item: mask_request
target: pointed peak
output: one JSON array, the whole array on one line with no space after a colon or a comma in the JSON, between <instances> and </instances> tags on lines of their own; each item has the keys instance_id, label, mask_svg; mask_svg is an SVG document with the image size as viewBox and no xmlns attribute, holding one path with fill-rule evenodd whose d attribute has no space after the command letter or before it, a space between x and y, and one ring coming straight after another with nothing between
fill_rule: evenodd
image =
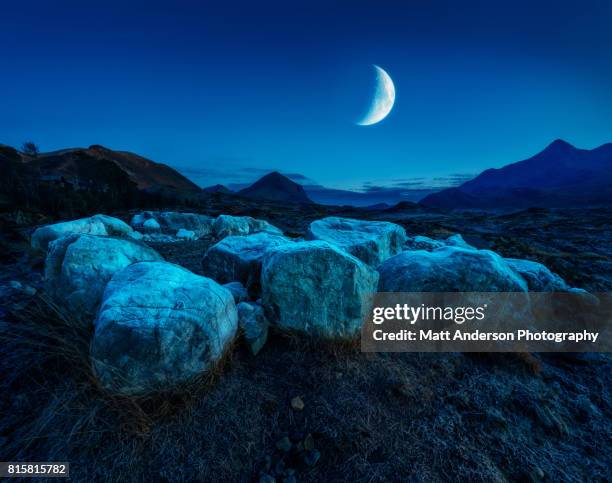
<instances>
[{"instance_id":1,"label":"pointed peak","mask_svg":"<svg viewBox=\"0 0 612 483\"><path fill-rule=\"evenodd\" d=\"M277 171L273 171L265 175L260 179L262 179L267 178L265 179L276 178L287 178L279 172Z\"/></svg>"},{"instance_id":2,"label":"pointed peak","mask_svg":"<svg viewBox=\"0 0 612 483\"><path fill-rule=\"evenodd\" d=\"M574 146L562 139L556 139L546 147L544 151L553 150L559 150L576 149Z\"/></svg>"}]
</instances>

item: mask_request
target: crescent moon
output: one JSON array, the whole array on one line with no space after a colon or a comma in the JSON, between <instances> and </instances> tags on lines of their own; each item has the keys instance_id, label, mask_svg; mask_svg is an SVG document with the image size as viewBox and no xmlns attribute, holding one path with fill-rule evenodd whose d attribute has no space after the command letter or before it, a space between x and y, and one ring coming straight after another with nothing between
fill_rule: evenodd
<instances>
[{"instance_id":1,"label":"crescent moon","mask_svg":"<svg viewBox=\"0 0 612 483\"><path fill-rule=\"evenodd\" d=\"M365 116L356 124L363 126L375 124L381 121L389 114L393 107L395 100L395 88L392 80L387 72L377 65L373 65L376 71L376 86L373 99L369 109Z\"/></svg>"}]
</instances>

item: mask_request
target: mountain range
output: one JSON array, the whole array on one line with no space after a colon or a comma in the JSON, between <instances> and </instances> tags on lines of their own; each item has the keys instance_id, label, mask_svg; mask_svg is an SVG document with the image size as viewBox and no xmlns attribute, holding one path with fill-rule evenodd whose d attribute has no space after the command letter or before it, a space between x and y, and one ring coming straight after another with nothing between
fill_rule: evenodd
<instances>
[{"instance_id":1,"label":"mountain range","mask_svg":"<svg viewBox=\"0 0 612 483\"><path fill-rule=\"evenodd\" d=\"M420 202L423 206L449 209L520 209L532 207L576 207L606 205L612 204L612 142L591 150L579 149L562 140L556 140L535 156L497 169L488 169L473 179L457 187L443 190L425 197Z\"/></svg>"},{"instance_id":2,"label":"mountain range","mask_svg":"<svg viewBox=\"0 0 612 483\"><path fill-rule=\"evenodd\" d=\"M363 192L327 188L316 184L299 184L288 177L275 171L267 174L252 184L234 192L220 184L203 189L171 167L129 152L112 150L95 144L87 148L73 148L33 155L25 153L8 146L0 145L0 187L6 202L19 191L21 199L25 199L29 190L41 188L39 196L42 201L48 189L96 192L99 199L104 199L104 193L115 195L116 201L139 198L143 194L175 198L197 199L204 195L233 196L275 201L284 203L346 205L365 207L389 205L408 200L417 201L420 193L422 206L449 209L522 209L530 207L578 207L600 205L612 205L612 144L606 144L591 150L579 149L562 140L557 140L531 158L496 169L488 169L476 177L456 187L434 192L430 190L404 190L392 188L379 188Z\"/></svg>"}]
</instances>

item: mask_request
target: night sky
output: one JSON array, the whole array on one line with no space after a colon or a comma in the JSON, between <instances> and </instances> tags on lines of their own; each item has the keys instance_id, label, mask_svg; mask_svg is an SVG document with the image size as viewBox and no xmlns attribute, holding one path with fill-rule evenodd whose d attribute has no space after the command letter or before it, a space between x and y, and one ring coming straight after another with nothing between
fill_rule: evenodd
<instances>
[{"instance_id":1,"label":"night sky","mask_svg":"<svg viewBox=\"0 0 612 483\"><path fill-rule=\"evenodd\" d=\"M559 137L579 147L591 148L612 140L612 2L501 2L437 1L263 2L91 2L87 1L3 2L0 14L0 142L16 146L31 138L43 151L94 144L135 152L177 168L203 186L247 182L272 169L299 175L331 187L408 186L412 183L444 183L531 156ZM374 80L373 63L382 66L394 80L397 96L393 111L382 123L363 128L354 124L368 107Z\"/></svg>"}]
</instances>

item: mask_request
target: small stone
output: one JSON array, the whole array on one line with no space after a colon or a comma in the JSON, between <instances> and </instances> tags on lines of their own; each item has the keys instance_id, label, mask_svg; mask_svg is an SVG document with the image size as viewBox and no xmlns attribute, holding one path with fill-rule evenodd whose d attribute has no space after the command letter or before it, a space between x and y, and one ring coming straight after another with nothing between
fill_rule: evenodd
<instances>
[{"instance_id":1,"label":"small stone","mask_svg":"<svg viewBox=\"0 0 612 483\"><path fill-rule=\"evenodd\" d=\"M310 451L315 449L315 444L313 436L309 433L304 440L303 446L304 445L304 450Z\"/></svg>"},{"instance_id":2,"label":"small stone","mask_svg":"<svg viewBox=\"0 0 612 483\"><path fill-rule=\"evenodd\" d=\"M296 483L297 481L294 475L291 475L289 476L283 480L283 483Z\"/></svg>"},{"instance_id":3,"label":"small stone","mask_svg":"<svg viewBox=\"0 0 612 483\"><path fill-rule=\"evenodd\" d=\"M267 474L262 474L259 480L260 483L276 483L276 479L273 477Z\"/></svg>"},{"instance_id":4,"label":"small stone","mask_svg":"<svg viewBox=\"0 0 612 483\"><path fill-rule=\"evenodd\" d=\"M539 467L535 465L532 469L530 476L532 481L544 480L545 475L544 471Z\"/></svg>"},{"instance_id":5,"label":"small stone","mask_svg":"<svg viewBox=\"0 0 612 483\"><path fill-rule=\"evenodd\" d=\"M161 227L159 223L153 218L150 218L143 223L142 227L143 231L147 232L148 233L153 233L161 231Z\"/></svg>"},{"instance_id":6,"label":"small stone","mask_svg":"<svg viewBox=\"0 0 612 483\"><path fill-rule=\"evenodd\" d=\"M287 452L291 450L292 446L292 444L289 438L285 436L280 440L276 443L276 447L280 450L284 452Z\"/></svg>"},{"instance_id":7,"label":"small stone","mask_svg":"<svg viewBox=\"0 0 612 483\"><path fill-rule=\"evenodd\" d=\"M274 472L277 477L285 476L286 474L286 468L285 463L283 459L279 459L276 464L275 469L274 467Z\"/></svg>"},{"instance_id":8,"label":"small stone","mask_svg":"<svg viewBox=\"0 0 612 483\"><path fill-rule=\"evenodd\" d=\"M306 452L304 459L305 464L309 466L315 466L319 460L321 455L319 451L315 450L311 450Z\"/></svg>"},{"instance_id":9,"label":"small stone","mask_svg":"<svg viewBox=\"0 0 612 483\"><path fill-rule=\"evenodd\" d=\"M195 232L191 230L187 230L183 228L180 228L176 233L176 238L180 239L189 240L196 240L197 236Z\"/></svg>"},{"instance_id":10,"label":"small stone","mask_svg":"<svg viewBox=\"0 0 612 483\"><path fill-rule=\"evenodd\" d=\"M291 401L291 406L293 410L298 411L302 411L304 408L304 403L300 396L295 396Z\"/></svg>"},{"instance_id":11,"label":"small stone","mask_svg":"<svg viewBox=\"0 0 612 483\"><path fill-rule=\"evenodd\" d=\"M246 302L240 302L237 307L239 318L239 324L243 331L246 340L253 355L257 355L265 344L267 340L269 322L265 315L263 307L258 305Z\"/></svg>"}]
</instances>

